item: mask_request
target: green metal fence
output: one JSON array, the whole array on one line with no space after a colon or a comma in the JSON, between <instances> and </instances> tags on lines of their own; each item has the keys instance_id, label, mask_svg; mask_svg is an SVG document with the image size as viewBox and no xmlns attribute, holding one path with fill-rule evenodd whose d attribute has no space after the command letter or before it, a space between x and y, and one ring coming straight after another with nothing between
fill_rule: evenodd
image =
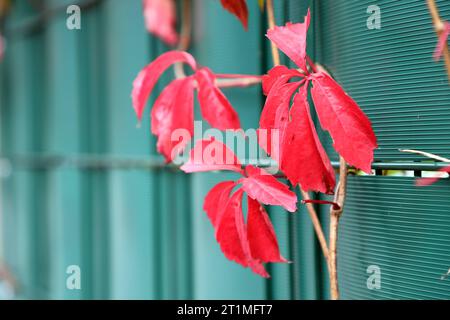
<instances>
[{"instance_id":1,"label":"green metal fence","mask_svg":"<svg viewBox=\"0 0 450 320\"><path fill-rule=\"evenodd\" d=\"M189 176L164 166L157 154L147 120L138 130L130 99L131 83L139 70L167 48L147 34L143 23L141 1L99 0L77 1L82 9L82 30L71 31L66 28L66 7L75 1L49 0L37 2L16 1L5 27L8 43L6 59L0 66L0 119L2 166L1 203L3 259L20 282L19 298L72 299L112 298L165 299L171 298L296 299L322 299L328 297L326 268L307 215L302 207L294 216L276 208L270 211L283 253L293 264L270 266L271 280L264 280L224 258L214 238L213 230L202 209L202 201L207 191L228 174L197 174ZM349 182L349 195L340 235L339 275L343 299L446 298L450 297L450 282L440 278L450 267L450 182L442 181L430 188L416 189L412 177L384 177L382 169L416 170L435 170L440 165L397 152L397 148L414 148L450 156L450 92L442 63L434 63L431 57L436 41L425 2L421 0L389 1L359 1L325 0L317 1L275 0L278 24L288 21L301 22L309 5L314 17L308 45L310 53L328 69L369 115L380 143L376 156L377 176L352 176ZM195 35L193 41L193 52L200 63L218 72L263 74L270 66L268 42L264 37L265 22L256 1L249 0L250 23L248 32L214 0L194 0ZM264 99L259 88L226 90L226 94L241 116L244 128L256 127ZM66 286L66 267L79 264L82 271L82 290L69 290ZM372 4L380 5L383 25L380 30L368 30L366 7ZM382 276L382 289L369 291L366 284L369 265L379 265ZM443 18L450 20L450 1L437 1ZM327 212L324 208L320 216L326 224Z\"/></svg>"}]
</instances>

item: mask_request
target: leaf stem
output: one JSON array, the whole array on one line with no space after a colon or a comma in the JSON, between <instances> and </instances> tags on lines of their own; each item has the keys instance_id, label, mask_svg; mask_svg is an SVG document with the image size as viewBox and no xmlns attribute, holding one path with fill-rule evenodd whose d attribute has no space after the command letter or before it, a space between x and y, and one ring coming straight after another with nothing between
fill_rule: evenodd
<instances>
[{"instance_id":1,"label":"leaf stem","mask_svg":"<svg viewBox=\"0 0 450 320\"><path fill-rule=\"evenodd\" d=\"M266 0L266 5L268 21L269 29L271 29L275 28L275 19L273 5L273 0ZM274 66L276 66L280 65L280 57L278 49L276 45L273 41L271 41L271 45L273 62Z\"/></svg>"}]
</instances>

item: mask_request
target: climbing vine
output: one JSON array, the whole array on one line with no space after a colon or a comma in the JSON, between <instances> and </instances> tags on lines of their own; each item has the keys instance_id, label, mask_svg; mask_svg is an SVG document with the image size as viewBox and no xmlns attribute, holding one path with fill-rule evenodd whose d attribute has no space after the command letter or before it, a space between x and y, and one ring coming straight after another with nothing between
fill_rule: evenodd
<instances>
[{"instance_id":1,"label":"climbing vine","mask_svg":"<svg viewBox=\"0 0 450 320\"><path fill-rule=\"evenodd\" d=\"M144 13L149 31L162 38L166 43L174 45L178 42L178 50L166 52L154 60L139 73L133 84L132 99L137 118L141 120L146 104L159 77L171 66L175 66L175 79L164 88L153 104L151 114L151 131L157 138L157 149L164 157L168 163L173 162L182 154L189 153L188 161L179 168L187 173L224 170L239 173L240 179L221 182L211 189L205 199L203 208L215 230L215 236L225 256L264 277L270 277L263 264L288 262L280 252L275 232L264 205L280 206L291 212L297 211L297 198L295 188L300 188L303 200L312 221L329 270L332 299L339 299L337 276L337 246L338 224L344 208L348 164L370 174L374 150L377 146L377 141L369 120L356 103L326 71L322 66L313 62L306 52L307 36L311 18L309 10L302 23L287 23L283 26L275 26L272 0L260 1L267 11L268 21L267 37L271 42L274 67L262 76L217 74L207 67L200 67L194 57L187 52L191 24L189 0L183 1L184 20L180 38L175 30L175 3L169 0L159 1L144 0ZM196 142L192 150L186 150L194 134L194 95L198 99L202 116L214 129L240 131L241 126L238 114L222 91L221 87L257 85L261 82L266 101L259 121L258 142L261 147L278 165L280 173L274 174L257 165L243 165L234 152L223 143L211 137ZM309 91L321 126L332 136L334 148L340 156L339 180L326 152L319 139L311 114L308 98ZM248 12L245 1L222 1L224 8L236 15L246 28L248 19ZM328 243L315 209L315 205L330 205L330 233ZM310 191L334 195L334 202L310 199ZM278 50L287 55L297 66L293 69L281 65ZM247 212L245 220L243 212L244 193L246 194ZM190 75L185 75L182 65L187 65L192 71ZM155 22L151 17L158 17L161 21Z\"/></svg>"}]
</instances>

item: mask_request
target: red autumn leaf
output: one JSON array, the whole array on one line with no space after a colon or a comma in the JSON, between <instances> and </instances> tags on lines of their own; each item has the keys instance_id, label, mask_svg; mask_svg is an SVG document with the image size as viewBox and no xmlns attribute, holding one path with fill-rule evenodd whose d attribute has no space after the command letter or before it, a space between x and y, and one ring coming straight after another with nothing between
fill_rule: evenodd
<instances>
[{"instance_id":1,"label":"red autumn leaf","mask_svg":"<svg viewBox=\"0 0 450 320\"><path fill-rule=\"evenodd\" d=\"M445 20L444 26L444 30L440 33L438 41L433 57L435 61L438 61L441 57L448 40L450 33L450 22L446 21Z\"/></svg>"},{"instance_id":2,"label":"red autumn leaf","mask_svg":"<svg viewBox=\"0 0 450 320\"><path fill-rule=\"evenodd\" d=\"M142 70L134 81L132 94L133 106L139 120L141 120L145 105L156 83L161 75L174 63L181 62L188 64L192 69L197 70L196 61L189 53L180 51L170 51L161 55Z\"/></svg>"},{"instance_id":3,"label":"red autumn leaf","mask_svg":"<svg viewBox=\"0 0 450 320\"><path fill-rule=\"evenodd\" d=\"M242 173L241 163L234 153L226 145L221 142L211 138L211 140L202 140L197 142L195 146L190 152L189 161L179 168L186 173L201 172L223 170L228 170L240 173Z\"/></svg>"},{"instance_id":4,"label":"red autumn leaf","mask_svg":"<svg viewBox=\"0 0 450 320\"><path fill-rule=\"evenodd\" d=\"M335 173L328 157L320 142L310 114L310 108L307 99L307 84L305 84L295 96L293 106L290 112L291 120L287 127L283 143L283 152L281 164L281 169L285 174L294 186L300 183L303 190L307 191L312 190L330 194L334 193L335 181Z\"/></svg>"},{"instance_id":5,"label":"red autumn leaf","mask_svg":"<svg viewBox=\"0 0 450 320\"><path fill-rule=\"evenodd\" d=\"M267 37L276 44L276 46L288 56L298 67L304 71L306 71L306 56L307 34L310 23L310 12L308 8L308 12L303 23L295 23L297 24L288 23L283 27L277 26L267 31Z\"/></svg>"},{"instance_id":6,"label":"red autumn leaf","mask_svg":"<svg viewBox=\"0 0 450 320\"><path fill-rule=\"evenodd\" d=\"M268 96L260 118L260 129L258 132L259 142L262 147L275 161L279 161L280 157L283 152L283 142L285 133L289 120L289 108L292 94L296 91L301 84L301 82L286 83L285 79L282 76L273 86ZM266 138L261 130L261 129L265 129L267 134ZM278 130L278 134L275 135L274 129Z\"/></svg>"},{"instance_id":7,"label":"red autumn leaf","mask_svg":"<svg viewBox=\"0 0 450 320\"><path fill-rule=\"evenodd\" d=\"M233 181L226 181L218 184L210 190L205 198L204 203L203 209L207 214L212 224L216 228L217 226L217 221L220 220L222 213L226 206L230 196L232 190L237 184Z\"/></svg>"},{"instance_id":8,"label":"red autumn leaf","mask_svg":"<svg viewBox=\"0 0 450 320\"><path fill-rule=\"evenodd\" d=\"M294 69L290 69L282 65L278 65L280 66L276 66L269 71L268 74L262 77L262 86L264 95L268 96L273 86L277 83L282 84L286 83L294 77L304 77L304 75L298 71ZM283 83L278 83L281 81Z\"/></svg>"},{"instance_id":9,"label":"red autumn leaf","mask_svg":"<svg viewBox=\"0 0 450 320\"><path fill-rule=\"evenodd\" d=\"M4 56L5 50L5 41L2 35L0 33L0 62L2 61Z\"/></svg>"},{"instance_id":10,"label":"red autumn leaf","mask_svg":"<svg viewBox=\"0 0 450 320\"><path fill-rule=\"evenodd\" d=\"M369 120L352 98L345 93L338 83L327 74L323 72L318 72L311 75L313 86L311 91L315 107L317 111L321 125L325 130L329 131L334 143L333 145L337 152L350 164L370 174L373 157L373 151L377 146L377 141Z\"/></svg>"},{"instance_id":11,"label":"red autumn leaf","mask_svg":"<svg viewBox=\"0 0 450 320\"><path fill-rule=\"evenodd\" d=\"M164 155L167 162L172 161L182 150L188 141L185 139L181 141L172 141L172 135L176 129L183 129L190 133L190 137L194 135L193 123L194 119L193 112L193 77L185 77L187 78L174 80L166 87L157 99L152 110L152 133L158 137L157 148L158 152Z\"/></svg>"},{"instance_id":12,"label":"red autumn leaf","mask_svg":"<svg viewBox=\"0 0 450 320\"><path fill-rule=\"evenodd\" d=\"M228 11L234 15L239 19L246 30L248 29L248 10L247 5L245 0L221 0L221 3L224 8Z\"/></svg>"},{"instance_id":13,"label":"red autumn leaf","mask_svg":"<svg viewBox=\"0 0 450 320\"><path fill-rule=\"evenodd\" d=\"M416 186L421 186L419 187L427 186L431 185L437 182L442 178L444 173L446 173L450 174L450 165L439 170L439 172L433 177L420 178L416 180Z\"/></svg>"},{"instance_id":14,"label":"red autumn leaf","mask_svg":"<svg viewBox=\"0 0 450 320\"><path fill-rule=\"evenodd\" d=\"M286 262L288 261L281 256L277 239L273 226L265 209L258 201L254 200L250 197L248 197L247 231L250 247L252 257L264 262Z\"/></svg>"},{"instance_id":15,"label":"red autumn leaf","mask_svg":"<svg viewBox=\"0 0 450 320\"><path fill-rule=\"evenodd\" d=\"M297 210L297 198L296 194L289 190L288 186L284 185L271 175L254 175L240 179L239 181L242 185L242 187L251 198L267 205L283 206L287 211L294 212Z\"/></svg>"},{"instance_id":16,"label":"red autumn leaf","mask_svg":"<svg viewBox=\"0 0 450 320\"><path fill-rule=\"evenodd\" d=\"M197 71L195 75L198 85L198 98L201 108L203 118L212 126L220 130L233 129L238 129L241 127L238 115L228 100L215 84L215 77L209 68L202 68Z\"/></svg>"},{"instance_id":17,"label":"red autumn leaf","mask_svg":"<svg viewBox=\"0 0 450 320\"><path fill-rule=\"evenodd\" d=\"M243 190L239 189L232 195L223 211L221 218L217 221L216 238L224 254L227 258L236 262L246 267L250 267L254 272L264 277L268 277L268 275L261 263L252 257L242 210L242 202Z\"/></svg>"},{"instance_id":18,"label":"red autumn leaf","mask_svg":"<svg viewBox=\"0 0 450 320\"><path fill-rule=\"evenodd\" d=\"M165 42L170 45L175 45L178 41L178 35L175 28L176 26L176 9L174 0L143 0L144 16L145 20L145 24L148 31L158 37Z\"/></svg>"}]
</instances>

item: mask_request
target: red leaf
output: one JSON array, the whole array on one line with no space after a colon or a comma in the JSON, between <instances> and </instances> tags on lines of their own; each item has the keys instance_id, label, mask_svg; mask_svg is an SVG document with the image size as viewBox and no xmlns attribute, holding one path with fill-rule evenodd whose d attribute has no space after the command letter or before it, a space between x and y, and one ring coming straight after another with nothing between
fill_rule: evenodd
<instances>
[{"instance_id":1,"label":"red leaf","mask_svg":"<svg viewBox=\"0 0 450 320\"><path fill-rule=\"evenodd\" d=\"M266 172L262 169L251 165L247 165L245 168L245 172L248 177L258 175L262 175L269 174Z\"/></svg>"},{"instance_id":2,"label":"red leaf","mask_svg":"<svg viewBox=\"0 0 450 320\"><path fill-rule=\"evenodd\" d=\"M140 72L134 81L133 84L132 96L133 106L139 120L141 120L145 105L156 83L165 70L173 64L179 62L185 63L191 66L191 68L195 70L197 68L195 60L189 53L180 51L170 51L161 55L142 70Z\"/></svg>"},{"instance_id":3,"label":"red leaf","mask_svg":"<svg viewBox=\"0 0 450 320\"><path fill-rule=\"evenodd\" d=\"M274 229L265 209L255 200L247 196L248 202L247 231L252 257L260 260L264 262L287 262L287 260L282 257L280 253L279 247Z\"/></svg>"},{"instance_id":4,"label":"red leaf","mask_svg":"<svg viewBox=\"0 0 450 320\"><path fill-rule=\"evenodd\" d=\"M202 140L197 142L195 146L190 152L189 161L180 168L182 170L187 173L200 172L223 170L228 170L241 173L243 172L241 163L232 150L229 149L226 145L221 142L211 138L211 140Z\"/></svg>"},{"instance_id":5,"label":"red leaf","mask_svg":"<svg viewBox=\"0 0 450 320\"><path fill-rule=\"evenodd\" d=\"M276 66L269 71L268 74L262 77L262 83L263 93L267 96L270 92L273 86L283 77L283 83L287 83L291 78L296 77L303 77L305 76L296 70L287 68L286 66L280 65Z\"/></svg>"},{"instance_id":6,"label":"red leaf","mask_svg":"<svg viewBox=\"0 0 450 320\"><path fill-rule=\"evenodd\" d=\"M221 3L224 8L228 11L234 15L239 19L246 30L248 29L248 10L247 5L245 0L221 0Z\"/></svg>"},{"instance_id":7,"label":"red leaf","mask_svg":"<svg viewBox=\"0 0 450 320\"><path fill-rule=\"evenodd\" d=\"M194 86L192 77L186 77L186 78L174 80L166 87L157 99L152 110L152 133L158 137L157 146L157 150L165 157L167 162L172 161L176 155L180 153L189 140L185 138L181 141L172 141L172 135L176 129L184 129L190 135L189 139L194 135L193 128L193 90Z\"/></svg>"},{"instance_id":8,"label":"red leaf","mask_svg":"<svg viewBox=\"0 0 450 320\"><path fill-rule=\"evenodd\" d=\"M203 209L207 214L213 226L217 228L217 221L220 220L222 213L226 206L230 196L231 191L236 185L235 181L226 181L218 184L209 191L205 198Z\"/></svg>"},{"instance_id":9,"label":"red leaf","mask_svg":"<svg viewBox=\"0 0 450 320\"><path fill-rule=\"evenodd\" d=\"M224 210L220 220L216 220L217 225L216 234L216 238L220 245L221 249L226 257L246 267L250 267L254 272L266 278L268 275L261 263L252 258L242 211L242 200L243 190L240 189L235 192L229 200Z\"/></svg>"},{"instance_id":10,"label":"red leaf","mask_svg":"<svg viewBox=\"0 0 450 320\"><path fill-rule=\"evenodd\" d=\"M215 84L215 77L209 68L202 68L197 71L195 75L198 85L198 97L201 108L202 114L205 119L211 126L220 130L233 129L238 129L241 127L238 115L228 100Z\"/></svg>"},{"instance_id":11,"label":"red leaf","mask_svg":"<svg viewBox=\"0 0 450 320\"><path fill-rule=\"evenodd\" d=\"M285 138L283 142L283 152L281 164L281 169L294 186L300 184L303 189L307 191L312 190L330 194L334 193L335 181L335 173L328 157L320 142L310 114L310 108L307 99L307 83L299 89L299 93L295 96L293 106L290 112L291 120L287 127Z\"/></svg>"},{"instance_id":12,"label":"red leaf","mask_svg":"<svg viewBox=\"0 0 450 320\"><path fill-rule=\"evenodd\" d=\"M306 56L307 34L310 23L310 12L308 8L308 12L303 23L295 23L297 24L288 23L283 27L277 26L267 31L267 37L276 44L277 47L282 51L300 68L305 71L307 71L306 64Z\"/></svg>"},{"instance_id":13,"label":"red leaf","mask_svg":"<svg viewBox=\"0 0 450 320\"><path fill-rule=\"evenodd\" d=\"M283 146L282 144L284 136L289 120L289 108L292 94L296 91L301 84L301 82L286 83L285 78L280 78L273 86L268 96L260 118L260 129L258 133L259 142L261 146L275 161L279 161ZM277 137L271 129L278 129L278 139L275 138ZM264 136L262 129L266 129L267 136Z\"/></svg>"},{"instance_id":14,"label":"red leaf","mask_svg":"<svg viewBox=\"0 0 450 320\"><path fill-rule=\"evenodd\" d=\"M144 14L145 22L147 30L161 39L165 42L170 45L175 45L178 41L178 35L175 28L176 24L176 11L175 2L172 0L143 0Z\"/></svg>"},{"instance_id":15,"label":"red leaf","mask_svg":"<svg viewBox=\"0 0 450 320\"><path fill-rule=\"evenodd\" d=\"M242 185L242 187L252 199L257 200L262 203L268 205L276 205L283 206L288 211L295 212L297 208L296 204L297 202L297 198L296 194L289 190L289 187L280 182L274 177L270 175L253 175L249 177L240 179L239 181Z\"/></svg>"},{"instance_id":16,"label":"red leaf","mask_svg":"<svg viewBox=\"0 0 450 320\"><path fill-rule=\"evenodd\" d=\"M4 56L5 50L5 41L2 35L0 33L0 62L2 61Z\"/></svg>"},{"instance_id":17,"label":"red leaf","mask_svg":"<svg viewBox=\"0 0 450 320\"><path fill-rule=\"evenodd\" d=\"M449 173L450 175L450 166L440 169L439 171L434 177L420 178L416 180L416 186L421 186L419 187L427 186L431 185L437 182L442 178L443 178L443 173Z\"/></svg>"},{"instance_id":18,"label":"red leaf","mask_svg":"<svg viewBox=\"0 0 450 320\"><path fill-rule=\"evenodd\" d=\"M438 61L442 55L450 34L450 23L447 21L445 21L444 26L444 30L440 33L439 38L433 57L435 61Z\"/></svg>"},{"instance_id":19,"label":"red leaf","mask_svg":"<svg viewBox=\"0 0 450 320\"><path fill-rule=\"evenodd\" d=\"M322 127L329 132L334 141L333 145L337 152L350 164L370 174L371 172L371 164L373 160L373 150L377 147L377 143L375 135L372 129L370 121L367 117L361 110L353 99L345 93L343 89L327 74L323 72L319 72L311 75L313 82L313 87L311 91L314 102Z\"/></svg>"}]
</instances>

